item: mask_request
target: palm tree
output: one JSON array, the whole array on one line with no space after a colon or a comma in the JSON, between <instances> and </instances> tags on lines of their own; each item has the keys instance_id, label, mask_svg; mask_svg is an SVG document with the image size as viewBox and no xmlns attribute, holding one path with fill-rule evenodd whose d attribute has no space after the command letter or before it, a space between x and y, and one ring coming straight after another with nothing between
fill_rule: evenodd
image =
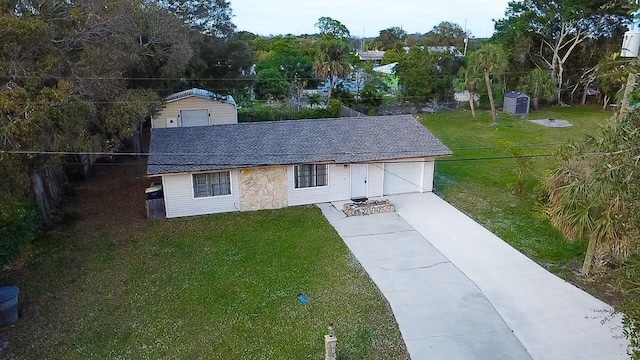
<instances>
[{"instance_id":1,"label":"palm tree","mask_svg":"<svg viewBox=\"0 0 640 360\"><path fill-rule=\"evenodd\" d=\"M492 117L492 125L497 125L498 121L495 103L491 86L491 73L501 72L505 70L508 66L506 53L500 45L491 43L484 43L477 51L473 53L470 59L470 66L477 72L483 72L491 107Z\"/></svg>"},{"instance_id":2,"label":"palm tree","mask_svg":"<svg viewBox=\"0 0 640 360\"><path fill-rule=\"evenodd\" d=\"M538 68L536 68L527 74L524 78L522 84L523 90L531 95L534 109L538 110L540 98L553 99L556 93L557 88L555 82L548 71Z\"/></svg>"},{"instance_id":3,"label":"palm tree","mask_svg":"<svg viewBox=\"0 0 640 360\"><path fill-rule=\"evenodd\" d=\"M318 76L325 78L329 77L329 97L330 99L334 86L334 77L346 77L351 71L351 67L347 56L350 51L349 43L343 39L340 39L331 37L322 39L319 44L319 50L313 66Z\"/></svg>"},{"instance_id":4,"label":"palm tree","mask_svg":"<svg viewBox=\"0 0 640 360\"><path fill-rule=\"evenodd\" d=\"M465 91L465 90L469 92L469 103L473 118L476 119L475 104L476 90L476 86L478 78L478 74L474 67L468 64L461 68L459 73L459 77L454 80L454 85L457 91Z\"/></svg>"},{"instance_id":5,"label":"palm tree","mask_svg":"<svg viewBox=\"0 0 640 360\"><path fill-rule=\"evenodd\" d=\"M315 105L319 105L320 104L322 99L320 94L316 93L312 93L307 95L308 100L311 107L312 109Z\"/></svg>"},{"instance_id":6,"label":"palm tree","mask_svg":"<svg viewBox=\"0 0 640 360\"><path fill-rule=\"evenodd\" d=\"M562 147L558 153L559 166L549 174L546 184L549 195L548 214L551 221L570 241L589 240L582 271L583 275L589 275L596 259L611 260L626 260L640 237L640 217L637 211L640 185L640 178L637 173L637 160L640 156L638 148L640 116L632 113L624 116L616 115L604 128L601 137L589 138L583 142Z\"/></svg>"}]
</instances>

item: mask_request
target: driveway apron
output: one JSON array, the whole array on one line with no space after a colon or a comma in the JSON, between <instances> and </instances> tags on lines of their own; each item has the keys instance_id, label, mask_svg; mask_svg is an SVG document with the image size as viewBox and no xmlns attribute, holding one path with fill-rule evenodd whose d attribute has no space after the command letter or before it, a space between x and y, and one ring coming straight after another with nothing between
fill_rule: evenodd
<instances>
[{"instance_id":1,"label":"driveway apron","mask_svg":"<svg viewBox=\"0 0 640 360\"><path fill-rule=\"evenodd\" d=\"M396 213L349 217L329 203L318 205L352 252L387 299L392 309L412 360L432 359L484 359L488 360L503 359L532 359L528 352L482 292L471 280L409 224Z\"/></svg>"}]
</instances>

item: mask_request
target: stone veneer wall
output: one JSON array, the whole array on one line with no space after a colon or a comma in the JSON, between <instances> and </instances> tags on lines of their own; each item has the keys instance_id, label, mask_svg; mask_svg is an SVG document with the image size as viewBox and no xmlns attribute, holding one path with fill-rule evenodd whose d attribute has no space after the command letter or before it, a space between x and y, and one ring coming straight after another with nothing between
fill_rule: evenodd
<instances>
[{"instance_id":1,"label":"stone veneer wall","mask_svg":"<svg viewBox=\"0 0 640 360\"><path fill-rule=\"evenodd\" d=\"M287 170L285 166L277 166L275 167L266 167L246 169L240 171L240 210L247 211L282 208L288 206L287 175Z\"/></svg>"},{"instance_id":2,"label":"stone veneer wall","mask_svg":"<svg viewBox=\"0 0 640 360\"><path fill-rule=\"evenodd\" d=\"M389 212L395 212L395 208L394 204L387 199L381 200L369 200L365 202L359 203L347 203L343 205L343 212L348 216L353 216L368 215L384 213Z\"/></svg>"}]
</instances>

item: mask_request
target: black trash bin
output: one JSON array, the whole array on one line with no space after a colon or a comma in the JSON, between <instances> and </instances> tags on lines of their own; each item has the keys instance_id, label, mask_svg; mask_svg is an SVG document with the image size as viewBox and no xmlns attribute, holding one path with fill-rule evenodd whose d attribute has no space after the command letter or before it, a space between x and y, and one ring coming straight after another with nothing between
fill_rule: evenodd
<instances>
[{"instance_id":1,"label":"black trash bin","mask_svg":"<svg viewBox=\"0 0 640 360\"><path fill-rule=\"evenodd\" d=\"M12 325L18 322L18 303L19 287L0 287L0 326L2 327Z\"/></svg>"},{"instance_id":2,"label":"black trash bin","mask_svg":"<svg viewBox=\"0 0 640 360\"><path fill-rule=\"evenodd\" d=\"M159 199L163 198L163 192L162 185L158 185L156 186L152 186L146 189L145 191L147 199L148 200Z\"/></svg>"}]
</instances>

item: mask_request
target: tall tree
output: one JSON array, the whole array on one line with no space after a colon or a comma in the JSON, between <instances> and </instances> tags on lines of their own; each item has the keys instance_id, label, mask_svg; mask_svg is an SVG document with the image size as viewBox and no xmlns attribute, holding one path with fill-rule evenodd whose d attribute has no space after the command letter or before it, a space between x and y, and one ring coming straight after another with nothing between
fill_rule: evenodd
<instances>
[{"instance_id":1,"label":"tall tree","mask_svg":"<svg viewBox=\"0 0 640 360\"><path fill-rule=\"evenodd\" d=\"M451 85L451 78L447 79L439 78L439 66L438 62L440 54L432 53L422 47L415 47L410 50L396 68L396 73L402 86L402 96L406 101L410 101L418 108L423 104L437 96L441 90L438 85L444 83Z\"/></svg>"},{"instance_id":2,"label":"tall tree","mask_svg":"<svg viewBox=\"0 0 640 360\"><path fill-rule=\"evenodd\" d=\"M481 72L477 71L479 70L471 64L467 63L460 70L458 76L455 80L454 84L458 91L462 91L466 90L469 94L469 101L470 109L472 113L472 116L475 120L477 118L475 109L475 105L477 92L477 85L479 81L481 81Z\"/></svg>"},{"instance_id":3,"label":"tall tree","mask_svg":"<svg viewBox=\"0 0 640 360\"><path fill-rule=\"evenodd\" d=\"M592 1L570 0L547 1L543 0L510 1L504 18L495 23L496 30L495 39L504 44L512 44L526 37L532 39L533 49L537 49L536 60L549 69L556 83L556 96L558 103L562 103L562 92L564 87L565 65L573 53L577 46L591 38L609 37L629 20L631 11L636 8L630 0L596 0Z\"/></svg>"},{"instance_id":4,"label":"tall tree","mask_svg":"<svg viewBox=\"0 0 640 360\"><path fill-rule=\"evenodd\" d=\"M341 22L330 17L320 17L315 25L318 28L321 35L328 35L335 38L341 39L350 38L350 33L347 27L341 23Z\"/></svg>"},{"instance_id":5,"label":"tall tree","mask_svg":"<svg viewBox=\"0 0 640 360\"><path fill-rule=\"evenodd\" d=\"M464 42L468 35L460 25L453 23L444 21L439 24L434 26L432 30L425 34L423 41L425 45L432 46L454 46L461 51L464 49Z\"/></svg>"},{"instance_id":6,"label":"tall tree","mask_svg":"<svg viewBox=\"0 0 640 360\"><path fill-rule=\"evenodd\" d=\"M313 68L318 76L324 78L329 78L329 100L334 88L335 77L344 77L351 73L351 65L349 59L349 54L351 51L349 39L350 33L346 26L336 20L329 17L321 17L315 25L319 29L321 36L317 46L317 52L314 61Z\"/></svg>"},{"instance_id":7,"label":"tall tree","mask_svg":"<svg viewBox=\"0 0 640 360\"><path fill-rule=\"evenodd\" d=\"M230 2L226 0L154 0L158 5L166 8L180 17L190 26L208 35L219 37L227 37L233 34L235 27L231 20L233 16Z\"/></svg>"},{"instance_id":8,"label":"tall tree","mask_svg":"<svg viewBox=\"0 0 640 360\"><path fill-rule=\"evenodd\" d=\"M503 72L507 67L507 55L503 48L500 45L492 43L483 43L477 51L473 52L469 60L470 65L477 71L483 73L491 108L492 118L492 124L497 126L498 122L497 113L491 83L491 74Z\"/></svg>"},{"instance_id":9,"label":"tall tree","mask_svg":"<svg viewBox=\"0 0 640 360\"><path fill-rule=\"evenodd\" d=\"M351 73L351 66L348 59L348 55L350 51L349 43L340 38L326 37L318 43L318 52L314 64L314 69L318 76L329 79L329 97L330 99L334 88L335 77L344 77Z\"/></svg>"},{"instance_id":10,"label":"tall tree","mask_svg":"<svg viewBox=\"0 0 640 360\"><path fill-rule=\"evenodd\" d=\"M404 45L404 40L406 39L407 35L406 31L399 27L392 27L380 31L379 36L371 43L369 45L370 49L372 47L382 50L401 49Z\"/></svg>"},{"instance_id":11,"label":"tall tree","mask_svg":"<svg viewBox=\"0 0 640 360\"><path fill-rule=\"evenodd\" d=\"M101 0L91 0L83 2L22 0L0 3L0 10L0 108L0 150L32 150L37 152L68 151L81 152L118 150L147 116L153 112L160 103L156 90L166 85L166 79L152 79L159 77L180 77L193 53L186 24L162 3L131 0L111 2L107 7ZM27 194L39 204L44 219L50 215L64 181L64 173L59 164L62 159L53 156L36 154L5 157L3 163L11 164L11 172L0 166L0 176L13 178L10 182L13 187L0 189L15 194ZM6 203L0 202L1 213Z\"/></svg>"}]
</instances>

